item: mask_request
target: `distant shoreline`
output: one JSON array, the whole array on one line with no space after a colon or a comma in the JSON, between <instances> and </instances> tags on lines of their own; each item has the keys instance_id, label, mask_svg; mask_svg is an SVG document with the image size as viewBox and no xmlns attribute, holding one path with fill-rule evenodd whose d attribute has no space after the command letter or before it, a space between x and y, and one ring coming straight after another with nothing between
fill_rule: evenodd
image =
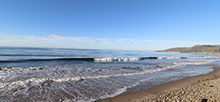
<instances>
[{"instance_id":1,"label":"distant shoreline","mask_svg":"<svg viewBox=\"0 0 220 102\"><path fill-rule=\"evenodd\" d=\"M176 53L184 53L193 54L197 54L212 55L220 55L220 45L195 45L197 46L187 47L182 47L172 48L163 50L155 51L157 52L161 52Z\"/></svg>"},{"instance_id":2,"label":"distant shoreline","mask_svg":"<svg viewBox=\"0 0 220 102\"><path fill-rule=\"evenodd\" d=\"M155 51L157 52L161 52L174 53L179 53L192 54L198 54L211 55L220 55L220 52L186 52L172 51Z\"/></svg>"},{"instance_id":3,"label":"distant shoreline","mask_svg":"<svg viewBox=\"0 0 220 102\"><path fill-rule=\"evenodd\" d=\"M194 101L201 101L202 99L206 99L210 101L217 100L217 98L215 97L220 97L220 96L216 96L214 94L206 93L208 94L205 93L206 91L209 92L209 90L208 89L213 86L214 90L210 90L215 92L212 93L219 93L220 91L220 87L218 84L218 83L220 80L220 67L213 67L214 71L207 74L200 75L198 76L188 77L183 79L170 82L156 86L152 88L146 90L142 90L131 92L124 93L115 97L111 98L107 98L96 102L140 102L159 101L174 101L178 99L175 97L185 97L182 99L180 99L178 100L185 101L189 100ZM198 87L200 89L194 93L190 90L186 90L189 89L195 89L195 87ZM196 96L201 94L203 94L208 95L206 96ZM205 88L201 88L202 84L206 85ZM193 93L194 96L191 97L187 97L192 94L190 93ZM198 97L195 99L191 98L195 96L195 97ZM210 83L214 83L210 85L209 86ZM187 94L185 93L189 93L191 94ZM203 92L205 92L204 93L200 93ZM169 95L172 94L174 95ZM166 98L168 97L169 99Z\"/></svg>"}]
</instances>

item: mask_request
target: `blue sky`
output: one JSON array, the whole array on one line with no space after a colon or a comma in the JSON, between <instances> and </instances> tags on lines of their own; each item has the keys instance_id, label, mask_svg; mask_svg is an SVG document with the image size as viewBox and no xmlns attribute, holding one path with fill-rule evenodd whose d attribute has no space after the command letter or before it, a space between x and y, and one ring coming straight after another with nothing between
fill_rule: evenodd
<instances>
[{"instance_id":1,"label":"blue sky","mask_svg":"<svg viewBox=\"0 0 220 102\"><path fill-rule=\"evenodd\" d=\"M141 50L152 50L163 49L173 47L186 46L190 46L198 44L220 44L220 11L220 1L216 0L0 0L0 46L17 46L40 47L51 47L74 48L105 49L118 49Z\"/></svg>"}]
</instances>

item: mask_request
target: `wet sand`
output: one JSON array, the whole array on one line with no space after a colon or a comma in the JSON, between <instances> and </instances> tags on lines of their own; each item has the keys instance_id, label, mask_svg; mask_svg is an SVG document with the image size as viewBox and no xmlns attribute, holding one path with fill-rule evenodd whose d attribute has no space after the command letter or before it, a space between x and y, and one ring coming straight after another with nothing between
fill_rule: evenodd
<instances>
[{"instance_id":1,"label":"wet sand","mask_svg":"<svg viewBox=\"0 0 220 102\"><path fill-rule=\"evenodd\" d=\"M220 102L220 67L215 67L213 72L209 73L209 74L191 77L188 77L180 80L174 81L159 85L149 89L145 90L136 91L124 93L115 97L111 98L109 98L97 101L98 102L183 102Z\"/></svg>"}]
</instances>

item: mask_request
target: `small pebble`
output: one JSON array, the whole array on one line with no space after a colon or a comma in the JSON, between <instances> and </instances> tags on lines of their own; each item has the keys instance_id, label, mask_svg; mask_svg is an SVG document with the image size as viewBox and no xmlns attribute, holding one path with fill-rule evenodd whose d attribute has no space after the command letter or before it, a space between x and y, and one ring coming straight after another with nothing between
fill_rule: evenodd
<instances>
[{"instance_id":1,"label":"small pebble","mask_svg":"<svg viewBox=\"0 0 220 102\"><path fill-rule=\"evenodd\" d=\"M208 102L208 99L204 98L200 101L203 102Z\"/></svg>"}]
</instances>

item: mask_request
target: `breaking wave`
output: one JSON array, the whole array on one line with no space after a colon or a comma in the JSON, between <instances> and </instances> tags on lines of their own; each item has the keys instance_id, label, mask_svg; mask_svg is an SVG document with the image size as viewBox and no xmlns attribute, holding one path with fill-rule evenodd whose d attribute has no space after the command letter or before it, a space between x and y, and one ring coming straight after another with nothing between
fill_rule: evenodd
<instances>
[{"instance_id":1,"label":"breaking wave","mask_svg":"<svg viewBox=\"0 0 220 102\"><path fill-rule=\"evenodd\" d=\"M168 70L169 69L173 67L165 67L161 68L158 68L145 70L143 69L144 70L140 69L143 71L131 73L114 74L110 75L99 75L93 76L77 77L72 77L56 78L33 78L27 79L22 81L22 80L11 82L0 83L0 88L2 88L6 86L23 86L30 83L35 85L49 80L55 82L59 82L74 81L80 81L92 79L110 78L115 77L131 76L138 75L152 73L162 71Z\"/></svg>"},{"instance_id":2,"label":"breaking wave","mask_svg":"<svg viewBox=\"0 0 220 102\"><path fill-rule=\"evenodd\" d=\"M154 59L187 59L187 57L130 57L126 58L125 56L125 58L121 57L118 58L118 57L114 58L52 58L36 59L38 58L34 59L29 59L13 60L0 60L0 63L16 63L23 62L38 61L84 61L99 62L118 62L137 61L141 60ZM10 56L12 56L11 54Z\"/></svg>"}]
</instances>

